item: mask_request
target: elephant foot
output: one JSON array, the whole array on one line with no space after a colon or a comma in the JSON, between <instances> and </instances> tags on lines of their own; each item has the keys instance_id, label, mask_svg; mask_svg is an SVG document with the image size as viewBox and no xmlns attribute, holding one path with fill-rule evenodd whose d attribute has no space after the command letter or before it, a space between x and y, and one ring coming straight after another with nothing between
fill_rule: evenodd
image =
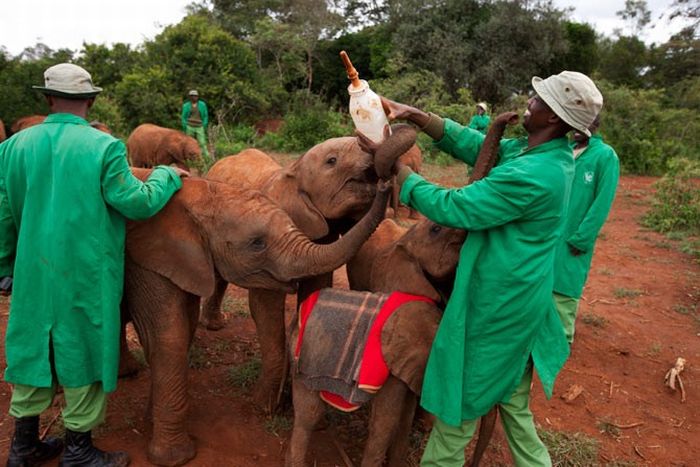
<instances>
[{"instance_id":1,"label":"elephant foot","mask_svg":"<svg viewBox=\"0 0 700 467\"><path fill-rule=\"evenodd\" d=\"M207 318L205 318L204 322L206 329L214 331L220 330L226 326L226 322L223 315L219 313L215 315Z\"/></svg>"},{"instance_id":2,"label":"elephant foot","mask_svg":"<svg viewBox=\"0 0 700 467\"><path fill-rule=\"evenodd\" d=\"M118 372L118 378L124 378L134 376L140 371L141 367L140 363L134 358L130 351L126 350L126 351L121 352L120 356Z\"/></svg>"},{"instance_id":3,"label":"elephant foot","mask_svg":"<svg viewBox=\"0 0 700 467\"><path fill-rule=\"evenodd\" d=\"M181 442L164 444L152 440L149 444L147 456L149 461L153 464L170 467L183 465L193 459L196 455L196 450L194 442L185 434L185 440Z\"/></svg>"}]
</instances>

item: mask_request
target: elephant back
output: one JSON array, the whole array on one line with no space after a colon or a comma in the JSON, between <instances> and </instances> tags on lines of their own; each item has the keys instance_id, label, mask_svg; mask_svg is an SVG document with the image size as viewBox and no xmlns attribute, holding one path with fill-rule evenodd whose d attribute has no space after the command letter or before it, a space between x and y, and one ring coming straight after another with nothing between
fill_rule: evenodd
<instances>
[{"instance_id":1,"label":"elephant back","mask_svg":"<svg viewBox=\"0 0 700 467\"><path fill-rule=\"evenodd\" d=\"M281 167L274 159L265 153L259 150L250 148L243 151L235 155L227 156L216 162L209 170L206 175L206 179L238 186L244 188L249 188L259 190L274 176L274 174L280 171Z\"/></svg>"}]
</instances>

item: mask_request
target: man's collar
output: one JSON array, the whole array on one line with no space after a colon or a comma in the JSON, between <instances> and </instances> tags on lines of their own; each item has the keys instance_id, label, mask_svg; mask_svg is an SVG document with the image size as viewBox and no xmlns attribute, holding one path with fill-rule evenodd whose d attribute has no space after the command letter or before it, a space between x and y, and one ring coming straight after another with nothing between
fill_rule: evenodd
<instances>
[{"instance_id":1,"label":"man's collar","mask_svg":"<svg viewBox=\"0 0 700 467\"><path fill-rule=\"evenodd\" d=\"M53 113L48 115L44 122L47 123L72 123L76 124L89 125L87 121L81 117L77 115L69 113Z\"/></svg>"}]
</instances>

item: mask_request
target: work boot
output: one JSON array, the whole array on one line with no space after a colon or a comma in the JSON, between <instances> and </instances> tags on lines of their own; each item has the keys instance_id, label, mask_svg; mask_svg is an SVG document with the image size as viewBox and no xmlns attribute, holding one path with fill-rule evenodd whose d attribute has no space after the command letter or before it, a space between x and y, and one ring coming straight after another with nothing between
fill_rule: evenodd
<instances>
[{"instance_id":1,"label":"work boot","mask_svg":"<svg viewBox=\"0 0 700 467\"><path fill-rule=\"evenodd\" d=\"M7 467L29 467L38 466L60 454L63 447L63 443L60 439L51 437L46 438L43 442L39 439L39 416L32 416L30 417L21 417L15 419L15 430L7 462Z\"/></svg>"},{"instance_id":2,"label":"work boot","mask_svg":"<svg viewBox=\"0 0 700 467\"><path fill-rule=\"evenodd\" d=\"M124 467L130 464L130 459L127 453L122 451L108 452L103 451L93 446L92 442L91 431L83 432L76 432L66 429L65 446L65 451L59 463L59 467Z\"/></svg>"}]
</instances>

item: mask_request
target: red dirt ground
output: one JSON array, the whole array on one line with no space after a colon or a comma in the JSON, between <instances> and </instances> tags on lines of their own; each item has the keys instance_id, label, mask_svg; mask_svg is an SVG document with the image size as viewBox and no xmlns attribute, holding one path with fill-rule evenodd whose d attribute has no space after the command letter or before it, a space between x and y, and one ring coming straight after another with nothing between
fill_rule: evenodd
<instances>
[{"instance_id":1,"label":"red dirt ground","mask_svg":"<svg viewBox=\"0 0 700 467\"><path fill-rule=\"evenodd\" d=\"M538 383L534 387L532 408L539 426L548 431L585 434L599 441L598 465L636 465L691 466L700 463L700 375L700 265L665 237L640 226L638 220L648 207L654 178L622 177L614 208L600 238L580 311L572 354L558 380L553 399L547 402ZM189 376L191 401L190 431L198 445L198 456L188 466L282 466L291 417L291 409L274 418L262 416L251 404L249 388L239 388L231 381L230 368L255 358L257 351L253 323L248 315L245 291L230 286L225 306L229 320L226 329L216 332L198 328ZM144 419L150 372L145 368L136 378L121 381L117 392L110 397L107 422L95 432L96 444L104 449L127 449L136 466L149 465L144 457L150 424ZM312 454L318 466L344 465L341 450L359 465L364 433L363 419L365 412L348 416L331 413L328 425L316 433ZM0 462L4 462L10 442L12 422L7 415L11 387L3 382L0 388ZM688 360L683 376L688 400L681 404L680 395L664 386L664 375L680 355ZM488 466L512 464L500 426L482 464ZM447 168L428 166L428 177L450 185L464 182L462 166ZM570 403L560 398L572 384L583 385L583 393ZM418 430L413 434L411 464L418 458L423 434ZM0 300L0 328L4 337L9 302ZM58 413L59 400L43 417L44 426ZM346 286L344 275L336 272L337 286ZM132 333L129 341L135 350L139 346ZM60 433L60 419L50 431ZM295 306L289 297L288 314ZM4 367L4 352L0 351L0 362Z\"/></svg>"}]
</instances>

